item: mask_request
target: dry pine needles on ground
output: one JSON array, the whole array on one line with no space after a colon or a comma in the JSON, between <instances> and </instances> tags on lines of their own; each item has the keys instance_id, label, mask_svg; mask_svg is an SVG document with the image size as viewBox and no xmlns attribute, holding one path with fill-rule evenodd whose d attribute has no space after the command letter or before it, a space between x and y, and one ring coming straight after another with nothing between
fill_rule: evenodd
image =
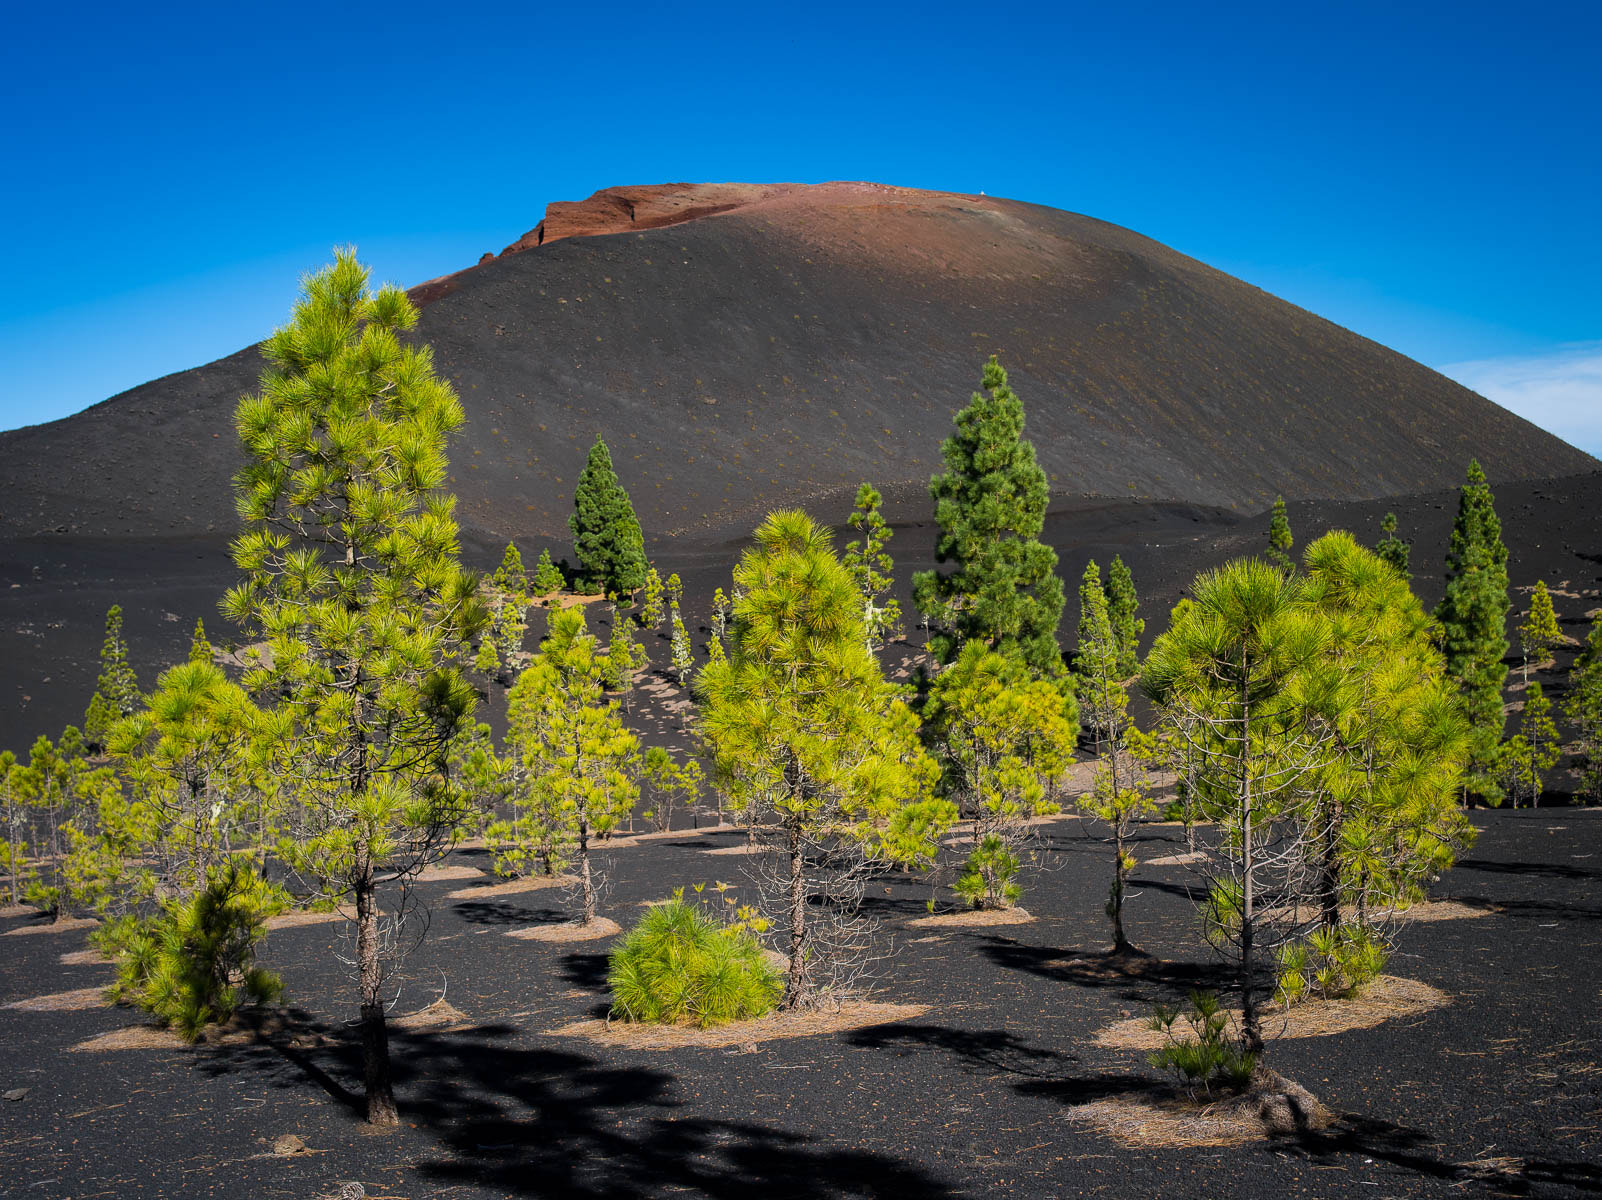
<instances>
[{"instance_id":1,"label":"dry pine needles on ground","mask_svg":"<svg viewBox=\"0 0 1602 1200\"><path fill-rule=\"evenodd\" d=\"M621 932L620 926L610 918L598 917L587 925L577 922L567 922L539 925L508 931L505 936L513 938L556 944L562 944L595 940L613 936Z\"/></svg>"},{"instance_id":2,"label":"dry pine needles on ground","mask_svg":"<svg viewBox=\"0 0 1602 1200\"><path fill-rule=\"evenodd\" d=\"M1006 926L1032 923L1036 918L1020 906L1004 909L979 909L937 914L914 919L907 922L908 928L957 928Z\"/></svg>"},{"instance_id":3,"label":"dry pine needles on ground","mask_svg":"<svg viewBox=\"0 0 1602 1200\"><path fill-rule=\"evenodd\" d=\"M106 988L102 986L76 989L69 991L38 996L12 1001L0 1006L8 1010L39 1012L58 1012L81 1011L110 1006L106 996Z\"/></svg>"},{"instance_id":4,"label":"dry pine needles on ground","mask_svg":"<svg viewBox=\"0 0 1602 1200\"><path fill-rule=\"evenodd\" d=\"M528 876L511 879L499 883L475 885L455 890L446 894L446 900L478 900L525 893L555 887L565 887L579 883L577 876L557 875L553 876Z\"/></svg>"},{"instance_id":5,"label":"dry pine needles on ground","mask_svg":"<svg viewBox=\"0 0 1602 1200\"><path fill-rule=\"evenodd\" d=\"M638 1050L714 1049L734 1047L747 1048L766 1041L831 1034L915 1018L928 1011L928 1006L854 1000L835 1005L773 1013L763 1017L702 1029L689 1025L664 1025L597 1019L576 1022L547 1031L550 1036L581 1037L605 1045Z\"/></svg>"},{"instance_id":6,"label":"dry pine needles on ground","mask_svg":"<svg viewBox=\"0 0 1602 1200\"><path fill-rule=\"evenodd\" d=\"M1086 1124L1125 1145L1155 1148L1193 1148L1241 1145L1271 1137L1325 1129L1334 1123L1336 1116L1302 1086L1266 1070L1248 1091L1201 1104L1169 1089L1153 1094L1115 1096L1068 1109L1069 1119Z\"/></svg>"},{"instance_id":7,"label":"dry pine needles on ground","mask_svg":"<svg viewBox=\"0 0 1602 1200\"><path fill-rule=\"evenodd\" d=\"M1265 1036L1276 1038L1303 1038L1325 1036L1374 1027L1384 1022L1428 1012L1451 1003L1448 994L1418 981L1383 975L1367 986L1359 996L1347 999L1313 999L1300 1002L1287 1011L1273 1004L1263 1010L1262 1019ZM1117 1049L1158 1050L1169 1042L1165 1032L1152 1028L1149 1018L1131 1018L1114 1023L1097 1032L1093 1040L1099 1046ZM1239 1011L1229 1010L1230 1025L1238 1029Z\"/></svg>"}]
</instances>

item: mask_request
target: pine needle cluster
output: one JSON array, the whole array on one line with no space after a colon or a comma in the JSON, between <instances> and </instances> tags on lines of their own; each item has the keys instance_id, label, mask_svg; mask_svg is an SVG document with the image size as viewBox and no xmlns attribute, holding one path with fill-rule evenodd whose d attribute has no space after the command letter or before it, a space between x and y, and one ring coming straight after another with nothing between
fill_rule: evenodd
<instances>
[{"instance_id":1,"label":"pine needle cluster","mask_svg":"<svg viewBox=\"0 0 1602 1200\"><path fill-rule=\"evenodd\" d=\"M612 1016L629 1021L693 1025L704 1028L764 1015L772 1010L783 992L783 979L766 957L756 936L746 924L723 925L699 906L685 901L681 888L667 902L651 907L611 954L607 981L613 997Z\"/></svg>"}]
</instances>

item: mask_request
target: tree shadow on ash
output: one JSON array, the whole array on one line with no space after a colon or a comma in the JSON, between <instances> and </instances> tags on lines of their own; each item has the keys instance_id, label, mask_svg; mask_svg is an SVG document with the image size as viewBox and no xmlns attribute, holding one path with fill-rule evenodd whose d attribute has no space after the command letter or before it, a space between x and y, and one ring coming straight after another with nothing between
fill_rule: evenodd
<instances>
[{"instance_id":1,"label":"tree shadow on ash","mask_svg":"<svg viewBox=\"0 0 1602 1200\"><path fill-rule=\"evenodd\" d=\"M1142 1098L1165 1096L1172 1090L1166 1084L1142 1074L1104 1070L1085 1075L1067 1075L1081 1060L1078 1055L1031 1045L1007 1030L967 1030L944 1025L901 1022L860 1030L846 1036L849 1044L903 1057L929 1050L941 1050L953 1056L969 1071L1012 1077L1011 1088L1020 1095L1046 1098L1071 1106L1115 1097Z\"/></svg>"},{"instance_id":2,"label":"tree shadow on ash","mask_svg":"<svg viewBox=\"0 0 1602 1200\"><path fill-rule=\"evenodd\" d=\"M1461 859L1455 865L1457 869L1479 871L1491 874L1534 876L1570 881L1586 881L1602 877L1602 871L1574 867L1560 863L1503 862L1479 859Z\"/></svg>"},{"instance_id":3,"label":"tree shadow on ash","mask_svg":"<svg viewBox=\"0 0 1602 1200\"><path fill-rule=\"evenodd\" d=\"M682 1117L670 1071L612 1066L586 1054L518 1044L512 1026L490 1025L455 1031L408 1030L391 1026L392 1063L401 1116L438 1147L411 1155L411 1169L436 1187L471 1186L514 1197L573 1197L597 1200L690 1192L728 1200L756 1195L810 1199L917 1196L948 1200L956 1195L945 1182L911 1163L753 1122ZM299 1010L276 1010L260 1021L261 1035L255 1042L209 1047L196 1064L210 1075L254 1075L253 1083L303 1091L310 1081L334 1099L354 1122L363 1119L361 1045L354 1029L317 1021Z\"/></svg>"},{"instance_id":4,"label":"tree shadow on ash","mask_svg":"<svg viewBox=\"0 0 1602 1200\"><path fill-rule=\"evenodd\" d=\"M1065 1065L1079 1062L1078 1056L1047 1048L1031 1046L1012 1032L1005 1030L968 1030L947 1025L897 1022L857 1030L847 1034L845 1040L853 1046L880 1051L896 1057L906 1057L927 1049L941 1050L953 1055L968 1066L994 1073L1054 1078Z\"/></svg>"},{"instance_id":5,"label":"tree shadow on ash","mask_svg":"<svg viewBox=\"0 0 1602 1200\"><path fill-rule=\"evenodd\" d=\"M493 1038L417 1038L403 1061L426 1069L399 1079L404 1113L440 1139L442 1153L415 1161L419 1175L439 1186L472 1185L519 1197L621 1198L690 1192L730 1200L757 1195L805 1198L926 1196L942 1200L955 1195L947 1185L915 1164L751 1122L680 1116L669 1071L612 1067L586 1055L507 1045Z\"/></svg>"},{"instance_id":6,"label":"tree shadow on ash","mask_svg":"<svg viewBox=\"0 0 1602 1200\"><path fill-rule=\"evenodd\" d=\"M559 968L562 978L576 987L592 990L599 994L605 990L610 958L609 953L576 951L565 954L560 961Z\"/></svg>"},{"instance_id":7,"label":"tree shadow on ash","mask_svg":"<svg viewBox=\"0 0 1602 1200\"><path fill-rule=\"evenodd\" d=\"M1494 1195L1524 1196L1539 1188L1538 1194L1547 1194L1550 1187L1569 1189L1574 1193L1602 1194L1602 1168L1593 1163L1513 1158L1454 1163L1426 1150L1440 1140L1422 1131L1352 1114L1343 1114L1331 1128L1274 1139L1270 1145L1279 1152L1294 1151L1317 1163L1335 1164L1344 1156L1371 1158L1420 1175L1457 1183L1458 1187L1476 1181L1495 1189Z\"/></svg>"},{"instance_id":8,"label":"tree shadow on ash","mask_svg":"<svg viewBox=\"0 0 1602 1200\"><path fill-rule=\"evenodd\" d=\"M924 898L866 894L859 903L859 909L864 915L883 920L898 920L912 918L921 918L929 915L926 895Z\"/></svg>"},{"instance_id":9,"label":"tree shadow on ash","mask_svg":"<svg viewBox=\"0 0 1602 1200\"><path fill-rule=\"evenodd\" d=\"M1178 897L1194 904L1205 893L1203 889L1191 884L1146 878L1130 878L1127 884L1129 891L1155 891Z\"/></svg>"},{"instance_id":10,"label":"tree shadow on ash","mask_svg":"<svg viewBox=\"0 0 1602 1200\"><path fill-rule=\"evenodd\" d=\"M1602 919L1602 908L1540 900L1504 899L1493 902L1495 910L1510 914L1520 914L1532 917L1562 921L1593 921Z\"/></svg>"},{"instance_id":11,"label":"tree shadow on ash","mask_svg":"<svg viewBox=\"0 0 1602 1200\"><path fill-rule=\"evenodd\" d=\"M997 966L1080 987L1116 989L1120 997L1136 1003L1157 1003L1194 990L1226 991L1233 985L1234 975L1223 963L1172 962L1139 952L1088 951L1035 946L993 936L980 949Z\"/></svg>"},{"instance_id":12,"label":"tree shadow on ash","mask_svg":"<svg viewBox=\"0 0 1602 1200\"><path fill-rule=\"evenodd\" d=\"M572 918L562 909L550 907L531 908L507 902L466 900L451 905L452 913L465 923L480 926L521 926L560 923Z\"/></svg>"},{"instance_id":13,"label":"tree shadow on ash","mask_svg":"<svg viewBox=\"0 0 1602 1200\"><path fill-rule=\"evenodd\" d=\"M1107 1069L1079 1076L1065 1073L1080 1061L1077 1055L1032 1046L1006 1030L964 1030L948 1026L899 1023L857 1031L847 1038L851 1044L893 1054L909 1055L933 1049L948 1052L975 1071L1012 1077L1011 1087L1018 1095L1054 1101L1068 1109L1112 1098L1163 1105L1175 1103L1182 1094L1172 1082L1145 1074ZM1514 1159L1456 1163L1429 1152L1439 1139L1421 1131L1347 1113L1328 1129L1267 1137L1261 1146L1273 1154L1297 1153L1314 1162L1333 1164L1356 1156L1381 1161L1419 1176L1462 1184L1481 1181L1503 1194L1523 1196L1552 1185L1590 1194L1602 1194L1602 1167L1582 1162Z\"/></svg>"}]
</instances>

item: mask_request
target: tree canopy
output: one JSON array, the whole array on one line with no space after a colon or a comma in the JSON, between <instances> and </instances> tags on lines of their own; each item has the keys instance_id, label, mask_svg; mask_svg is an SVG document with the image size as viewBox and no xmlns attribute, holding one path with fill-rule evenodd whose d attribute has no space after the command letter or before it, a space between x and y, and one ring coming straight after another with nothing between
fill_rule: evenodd
<instances>
[{"instance_id":1,"label":"tree canopy","mask_svg":"<svg viewBox=\"0 0 1602 1200\"><path fill-rule=\"evenodd\" d=\"M618 479L606 442L598 436L580 473L574 496L574 512L569 520L578 561L590 584L608 595L627 597L645 584L646 562L642 531L628 495Z\"/></svg>"},{"instance_id":2,"label":"tree canopy","mask_svg":"<svg viewBox=\"0 0 1602 1200\"><path fill-rule=\"evenodd\" d=\"M954 418L955 431L941 446L946 469L930 481L938 532L936 561L953 564L951 571L923 571L914 577L914 601L931 623L930 649L943 664L952 661L968 640L980 640L992 649L1016 652L1035 675L1055 677L1063 673L1056 631L1065 601L1054 549L1039 541L1049 494L1045 473L1037 464L1033 445L1023 437L1024 408L994 355L984 367L981 388Z\"/></svg>"}]
</instances>

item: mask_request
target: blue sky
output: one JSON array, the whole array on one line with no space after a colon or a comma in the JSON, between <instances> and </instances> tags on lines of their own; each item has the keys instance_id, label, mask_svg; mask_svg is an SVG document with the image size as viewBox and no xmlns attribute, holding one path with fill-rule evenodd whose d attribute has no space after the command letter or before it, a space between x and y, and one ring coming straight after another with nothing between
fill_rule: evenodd
<instances>
[{"instance_id":1,"label":"blue sky","mask_svg":"<svg viewBox=\"0 0 1602 1200\"><path fill-rule=\"evenodd\" d=\"M382 278L408 284L467 265L535 225L546 203L626 182L855 179L1010 196L1091 214L1136 229L1458 377L1602 455L1602 153L1601 4L1216 5L926 4L861 12L850 6L312 6L33 6L12 15L0 61L9 185L0 190L10 281L0 298L0 428L56 418L153 377L214 359L264 336L287 315L299 274L351 241Z\"/></svg>"}]
</instances>

